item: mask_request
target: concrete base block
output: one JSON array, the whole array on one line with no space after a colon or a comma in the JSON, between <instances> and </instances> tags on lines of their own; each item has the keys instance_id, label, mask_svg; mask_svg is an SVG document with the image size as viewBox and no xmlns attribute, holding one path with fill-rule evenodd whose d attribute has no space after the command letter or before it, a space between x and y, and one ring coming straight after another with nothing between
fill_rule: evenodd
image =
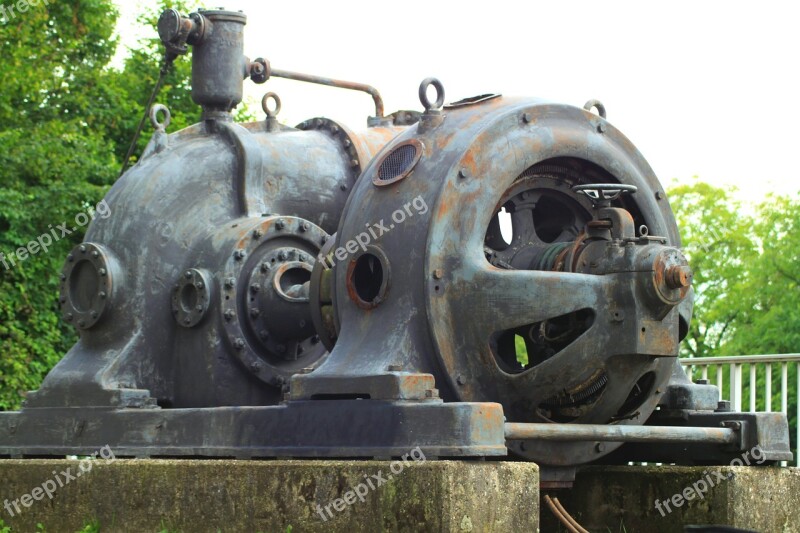
<instances>
[{"instance_id":1,"label":"concrete base block","mask_svg":"<svg viewBox=\"0 0 800 533\"><path fill-rule=\"evenodd\" d=\"M764 467L725 467L621 466L617 467L588 467L579 470L574 488L570 491L551 491L579 523L589 531L666 533L681 532L686 525L725 525L767 533L800 533L800 469ZM541 528L543 532L566 531L559 527L549 510L543 508Z\"/></svg>"},{"instance_id":2,"label":"concrete base block","mask_svg":"<svg viewBox=\"0 0 800 533\"><path fill-rule=\"evenodd\" d=\"M0 503L9 506L0 510L0 517L16 532L35 531L37 522L44 525L48 533L75 532L94 519L104 531L117 532L249 532L275 533L400 531L405 532L534 532L538 530L539 476L535 463L479 461L377 461L285 460L263 461L216 460L116 460L109 463L100 458L91 463L91 470L82 472L78 460L0 460Z\"/></svg>"}]
</instances>

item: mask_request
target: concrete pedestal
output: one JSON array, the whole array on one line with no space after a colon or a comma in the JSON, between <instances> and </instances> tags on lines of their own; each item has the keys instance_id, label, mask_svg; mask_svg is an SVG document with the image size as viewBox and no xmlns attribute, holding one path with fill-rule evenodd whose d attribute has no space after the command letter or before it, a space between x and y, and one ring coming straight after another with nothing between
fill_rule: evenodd
<instances>
[{"instance_id":1,"label":"concrete pedestal","mask_svg":"<svg viewBox=\"0 0 800 533\"><path fill-rule=\"evenodd\" d=\"M612 533L623 532L669 533L682 532L685 525L725 525L767 533L800 533L800 470L792 468L754 467L711 467L637 466L633 467L588 467L579 470L574 488L569 491L551 491L579 523L591 532L599 531ZM559 527L549 510L542 508L541 531L546 533L566 531L563 527Z\"/></svg>"},{"instance_id":2,"label":"concrete pedestal","mask_svg":"<svg viewBox=\"0 0 800 533\"><path fill-rule=\"evenodd\" d=\"M14 533L35 531L37 522L44 525L48 533L75 532L94 519L104 532L154 532L158 531L262 533L351 532L374 533L384 531L421 532L535 532L538 528L538 468L535 464L493 461L425 461L413 454L404 461L344 461L124 460L83 462L66 460L0 460L0 516Z\"/></svg>"}]
</instances>

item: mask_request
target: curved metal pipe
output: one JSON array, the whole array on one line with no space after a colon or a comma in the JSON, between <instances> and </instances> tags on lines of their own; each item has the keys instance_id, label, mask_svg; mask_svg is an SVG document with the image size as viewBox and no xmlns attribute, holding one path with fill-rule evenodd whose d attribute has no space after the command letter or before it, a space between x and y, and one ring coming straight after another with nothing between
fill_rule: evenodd
<instances>
[{"instance_id":1,"label":"curved metal pipe","mask_svg":"<svg viewBox=\"0 0 800 533\"><path fill-rule=\"evenodd\" d=\"M269 74L271 76L322 85L363 92L371 95L375 104L376 118L383 118L384 114L384 105L383 100L377 89L369 85L319 76L277 69L270 69Z\"/></svg>"}]
</instances>

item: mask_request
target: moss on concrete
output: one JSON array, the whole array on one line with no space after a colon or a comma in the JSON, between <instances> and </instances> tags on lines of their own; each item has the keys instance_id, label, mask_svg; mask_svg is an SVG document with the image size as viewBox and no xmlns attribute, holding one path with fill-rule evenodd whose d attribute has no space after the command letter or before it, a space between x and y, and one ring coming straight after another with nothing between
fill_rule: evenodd
<instances>
[{"instance_id":1,"label":"moss on concrete","mask_svg":"<svg viewBox=\"0 0 800 533\"><path fill-rule=\"evenodd\" d=\"M552 491L581 525L591 531L664 533L681 532L684 525L726 525L768 533L800 533L800 470L791 468L753 467L679 467L673 466L621 467L588 467L579 471L574 488L570 491ZM542 509L542 532L559 531L557 524L548 510ZM704 488L697 481L712 479L713 483L700 499L694 489L684 494L691 487ZM668 508L664 502L671 499L676 495L682 495L676 499L680 506L671 501ZM725 479L720 481L714 472L719 472ZM655 504L656 500L662 502L660 512Z\"/></svg>"},{"instance_id":2,"label":"moss on concrete","mask_svg":"<svg viewBox=\"0 0 800 533\"><path fill-rule=\"evenodd\" d=\"M290 526L292 533L321 532L437 531L446 532L532 532L538 529L538 468L532 463L469 461L408 462L401 473L394 475L388 461L272 461L118 460L112 463L94 462L92 471L58 489L50 501L46 496L12 518L3 508L0 513L14 531L34 531L37 523L44 524L48 532L77 531L90 519L96 519L107 532L127 531L240 532L286 533ZM63 460L4 460L0 462L0 503L20 497L70 466L74 474L79 462ZM383 475L388 481L348 505L343 499L338 513L332 503L371 478ZM329 505L332 517L323 510Z\"/></svg>"}]
</instances>

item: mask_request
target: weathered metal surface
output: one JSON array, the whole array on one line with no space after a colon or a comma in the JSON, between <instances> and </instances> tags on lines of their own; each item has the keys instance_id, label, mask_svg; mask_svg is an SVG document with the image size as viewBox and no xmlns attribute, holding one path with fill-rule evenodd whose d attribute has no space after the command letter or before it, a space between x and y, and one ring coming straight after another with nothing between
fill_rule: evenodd
<instances>
[{"instance_id":1,"label":"weathered metal surface","mask_svg":"<svg viewBox=\"0 0 800 533\"><path fill-rule=\"evenodd\" d=\"M293 402L285 406L259 407L227 407L176 409L29 409L21 413L0 413L0 456L82 455L108 445L117 457L187 456L253 458L258 457L398 457L419 446L428 457L505 456L502 409L498 404L480 403L445 404L436 398L412 402L384 402L317 400L309 402Z\"/></svg>"},{"instance_id":2,"label":"weathered metal surface","mask_svg":"<svg viewBox=\"0 0 800 533\"><path fill-rule=\"evenodd\" d=\"M678 343L687 331L692 309L691 270L681 252L677 228L663 189L639 151L606 120L603 104L591 100L585 109L533 99L483 95L444 106L444 86L434 78L424 80L419 90L423 113L403 111L386 116L379 93L372 86L272 69L264 58L250 62L241 52L244 14L207 10L185 17L167 10L158 27L170 55L179 55L194 45L193 97L204 108L203 123L167 136L168 109L153 109L155 134L140 162L116 183L105 199L113 216L95 220L63 270L61 300L64 317L82 331L80 339L18 413L0 413L0 455L82 454L110 444L117 455L366 457L398 455L418 446L430 457L512 455L544 464L542 479L553 486L569 484L577 464L635 456L723 460L746 446L763 445L770 461L789 457L786 416L719 412L714 387L692 385L677 363ZM377 108L364 133L319 116L292 128L279 124L280 98L272 92L264 97L265 122L234 124L231 116L247 76L259 84L274 76L368 92Z\"/></svg>"}]
</instances>

